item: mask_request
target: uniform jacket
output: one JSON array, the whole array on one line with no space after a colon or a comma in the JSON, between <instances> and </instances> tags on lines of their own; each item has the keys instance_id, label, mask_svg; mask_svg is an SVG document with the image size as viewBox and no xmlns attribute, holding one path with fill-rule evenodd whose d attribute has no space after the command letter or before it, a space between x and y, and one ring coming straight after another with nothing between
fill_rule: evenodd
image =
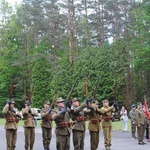
<instances>
[{"instance_id":1,"label":"uniform jacket","mask_svg":"<svg viewBox=\"0 0 150 150\"><path fill-rule=\"evenodd\" d=\"M71 117L73 121L73 123L72 130L85 131L86 130L85 123L86 119L85 121L79 121L81 122L77 121L77 117L86 117L86 113L83 109L87 106L84 104L82 104L82 105L76 108L75 107L71 107L73 108L71 111Z\"/></svg>"},{"instance_id":2,"label":"uniform jacket","mask_svg":"<svg viewBox=\"0 0 150 150\"><path fill-rule=\"evenodd\" d=\"M100 131L100 114L98 111L92 111L89 109L87 110L89 122L88 123L88 127L89 131ZM99 122L95 123L92 123L92 119L96 119L99 120ZM92 105L95 109L96 110L95 106L93 103Z\"/></svg>"},{"instance_id":3,"label":"uniform jacket","mask_svg":"<svg viewBox=\"0 0 150 150\"><path fill-rule=\"evenodd\" d=\"M48 109L44 108L41 110L42 123L41 121L41 127L48 128L52 128L52 115L48 113Z\"/></svg>"},{"instance_id":4,"label":"uniform jacket","mask_svg":"<svg viewBox=\"0 0 150 150\"><path fill-rule=\"evenodd\" d=\"M38 115L31 107L27 107L26 105L26 107L22 109L22 112L24 120L24 127L35 127L34 116L38 116Z\"/></svg>"},{"instance_id":5,"label":"uniform jacket","mask_svg":"<svg viewBox=\"0 0 150 150\"><path fill-rule=\"evenodd\" d=\"M135 124L136 120L136 115L135 114L136 110L130 110L129 115L130 119L131 117L131 122L134 122Z\"/></svg>"},{"instance_id":6,"label":"uniform jacket","mask_svg":"<svg viewBox=\"0 0 150 150\"><path fill-rule=\"evenodd\" d=\"M5 107L3 109L3 113L6 120L5 127L5 129L12 129L17 130L17 125L16 121L17 117L21 118L21 114L19 113L17 109L13 108L14 109L16 113L15 113L9 109L9 105L5 105ZM11 119L15 121L10 122L7 120Z\"/></svg>"},{"instance_id":7,"label":"uniform jacket","mask_svg":"<svg viewBox=\"0 0 150 150\"><path fill-rule=\"evenodd\" d=\"M59 108L55 108L57 109L53 109L51 115L52 113L52 120L54 120L56 124L56 126L55 131L56 135L70 135L71 131L71 127L67 126L69 127L66 127L62 128L57 125L62 122L68 122L66 123L70 122L70 116L68 112L67 112L64 114L60 114L61 109Z\"/></svg>"},{"instance_id":8,"label":"uniform jacket","mask_svg":"<svg viewBox=\"0 0 150 150\"><path fill-rule=\"evenodd\" d=\"M145 120L146 120L144 112L143 112L141 108L141 110L137 108L135 112L136 120L136 124L144 125L145 124Z\"/></svg>"},{"instance_id":9,"label":"uniform jacket","mask_svg":"<svg viewBox=\"0 0 150 150\"><path fill-rule=\"evenodd\" d=\"M98 108L98 111L102 113L102 126L104 127L111 126L111 121L112 123L111 118L111 112L115 112L115 108L114 107L104 106L99 110ZM110 118L110 119L106 121L104 118Z\"/></svg>"}]
</instances>

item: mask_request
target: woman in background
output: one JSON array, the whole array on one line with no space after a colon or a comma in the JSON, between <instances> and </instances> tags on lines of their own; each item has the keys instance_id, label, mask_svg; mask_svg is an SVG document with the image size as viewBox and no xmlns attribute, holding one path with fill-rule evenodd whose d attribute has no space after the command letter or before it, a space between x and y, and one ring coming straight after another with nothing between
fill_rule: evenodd
<instances>
[{"instance_id":1,"label":"woman in background","mask_svg":"<svg viewBox=\"0 0 150 150\"><path fill-rule=\"evenodd\" d=\"M127 122L128 120L127 111L123 105L122 108L120 112L121 117L120 120L122 121L123 127L123 131L126 132L127 132L127 127L128 129Z\"/></svg>"}]
</instances>

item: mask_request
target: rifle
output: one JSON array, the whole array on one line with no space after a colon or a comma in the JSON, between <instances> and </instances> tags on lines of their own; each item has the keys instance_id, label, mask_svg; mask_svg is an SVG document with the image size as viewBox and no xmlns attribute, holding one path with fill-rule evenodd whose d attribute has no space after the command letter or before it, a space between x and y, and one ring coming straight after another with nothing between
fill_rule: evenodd
<instances>
[{"instance_id":1,"label":"rifle","mask_svg":"<svg viewBox=\"0 0 150 150\"><path fill-rule=\"evenodd\" d=\"M84 79L84 93L85 91L84 97L87 98L88 98L88 80L87 75ZM91 107L90 106L90 103L88 101L87 108Z\"/></svg>"},{"instance_id":2,"label":"rifle","mask_svg":"<svg viewBox=\"0 0 150 150\"><path fill-rule=\"evenodd\" d=\"M115 81L114 86L114 104L113 104L115 108L115 111L118 112L119 110L119 108L117 100L117 83Z\"/></svg>"},{"instance_id":3,"label":"rifle","mask_svg":"<svg viewBox=\"0 0 150 150\"><path fill-rule=\"evenodd\" d=\"M9 98L10 102L12 99L12 95L14 87L14 84L12 82L10 89Z\"/></svg>"},{"instance_id":4,"label":"rifle","mask_svg":"<svg viewBox=\"0 0 150 150\"><path fill-rule=\"evenodd\" d=\"M96 95L99 83L99 76L98 76L95 86L93 93L93 99L97 98L96 97Z\"/></svg>"},{"instance_id":5,"label":"rifle","mask_svg":"<svg viewBox=\"0 0 150 150\"><path fill-rule=\"evenodd\" d=\"M54 108L54 105L57 97L57 93L56 92L54 96L51 104L51 108Z\"/></svg>"},{"instance_id":6,"label":"rifle","mask_svg":"<svg viewBox=\"0 0 150 150\"><path fill-rule=\"evenodd\" d=\"M74 82L73 86L72 86L67 98L67 100L70 100L70 98L72 94L76 84L76 82L78 78L79 77L77 77Z\"/></svg>"},{"instance_id":7,"label":"rifle","mask_svg":"<svg viewBox=\"0 0 150 150\"><path fill-rule=\"evenodd\" d=\"M27 101L30 102L31 100L32 95L34 90L34 86L33 86L31 91L30 92L29 96Z\"/></svg>"}]
</instances>

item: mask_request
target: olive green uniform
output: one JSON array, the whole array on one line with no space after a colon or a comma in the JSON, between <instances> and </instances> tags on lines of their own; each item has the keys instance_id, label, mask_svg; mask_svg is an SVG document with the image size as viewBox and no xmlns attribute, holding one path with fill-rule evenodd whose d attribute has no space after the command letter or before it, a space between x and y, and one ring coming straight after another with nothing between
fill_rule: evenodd
<instances>
[{"instance_id":1,"label":"olive green uniform","mask_svg":"<svg viewBox=\"0 0 150 150\"><path fill-rule=\"evenodd\" d=\"M143 142L145 127L145 119L146 121L145 115L142 109L138 109L138 107L135 112L136 120L136 124L139 125L140 125L140 127L138 126L137 128L138 142L140 144L144 143Z\"/></svg>"},{"instance_id":2,"label":"olive green uniform","mask_svg":"<svg viewBox=\"0 0 150 150\"><path fill-rule=\"evenodd\" d=\"M17 127L18 119L17 117L21 118L21 114L19 114L18 110L14 108L12 108L16 111L14 112L9 109L9 105L7 103L3 109L3 113L6 120L5 126L6 132L7 148L7 150L14 150L16 146L17 134Z\"/></svg>"},{"instance_id":3,"label":"olive green uniform","mask_svg":"<svg viewBox=\"0 0 150 150\"><path fill-rule=\"evenodd\" d=\"M49 146L51 141L52 135L52 116L53 115L49 114L48 110L49 112L49 109L43 108L41 111L42 123L41 124L42 130L43 144L44 148L48 150L49 150Z\"/></svg>"},{"instance_id":4,"label":"olive green uniform","mask_svg":"<svg viewBox=\"0 0 150 150\"><path fill-rule=\"evenodd\" d=\"M56 136L56 146L57 150L69 150L70 148L70 136L71 132L70 117L69 113L67 112L64 114L60 114L61 110L60 108L56 108L58 109L53 109L52 112L52 120L54 120L56 124L55 132Z\"/></svg>"},{"instance_id":5,"label":"olive green uniform","mask_svg":"<svg viewBox=\"0 0 150 150\"><path fill-rule=\"evenodd\" d=\"M85 124L86 119L85 115L86 115L84 111L83 110L86 106L87 105L83 104L82 105L78 107L73 107L72 105L71 112L71 117L73 121L72 131L73 133L73 140L74 150L84 150L84 146L85 132L86 129Z\"/></svg>"},{"instance_id":6,"label":"olive green uniform","mask_svg":"<svg viewBox=\"0 0 150 150\"><path fill-rule=\"evenodd\" d=\"M114 107L104 106L101 108L101 111L108 112L103 114L102 115L102 125L104 137L104 144L107 150L108 148L109 150L110 145L111 147L112 132L112 121L111 112L114 112L115 110L115 108Z\"/></svg>"},{"instance_id":7,"label":"olive green uniform","mask_svg":"<svg viewBox=\"0 0 150 150\"><path fill-rule=\"evenodd\" d=\"M35 138L35 125L34 116L37 116L38 115L34 110L27 106L26 107L22 109L22 112L24 120L24 127L25 143L25 150L29 150L27 149L30 148L30 150L34 150L33 149Z\"/></svg>"},{"instance_id":8,"label":"olive green uniform","mask_svg":"<svg viewBox=\"0 0 150 150\"><path fill-rule=\"evenodd\" d=\"M100 119L101 121L100 117L100 113L97 111L91 111L89 108L87 112L88 114L88 120L89 118L88 127L90 135L90 149L92 150L96 150L98 148L99 140L100 124ZM93 107L96 107L94 106L96 105L92 104Z\"/></svg>"}]
</instances>

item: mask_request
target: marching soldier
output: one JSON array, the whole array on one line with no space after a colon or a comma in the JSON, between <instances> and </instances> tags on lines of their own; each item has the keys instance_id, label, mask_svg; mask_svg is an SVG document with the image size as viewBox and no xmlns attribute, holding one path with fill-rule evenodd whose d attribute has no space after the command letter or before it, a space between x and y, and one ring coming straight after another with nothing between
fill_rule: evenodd
<instances>
[{"instance_id":1,"label":"marching soldier","mask_svg":"<svg viewBox=\"0 0 150 150\"><path fill-rule=\"evenodd\" d=\"M52 117L51 112L52 110L50 106L50 102L48 101L47 100L44 104L44 107L41 111L42 122L41 124L42 130L43 144L44 150L50 150L49 146L51 141L52 135Z\"/></svg>"},{"instance_id":2,"label":"marching soldier","mask_svg":"<svg viewBox=\"0 0 150 150\"><path fill-rule=\"evenodd\" d=\"M73 133L73 140L74 150L84 150L84 146L85 132L86 128L85 125L86 117L86 113L82 110L87 106L88 100L89 99L85 100L85 101L80 107L79 104L79 100L76 98L75 97L72 101L71 112L71 117L73 121L72 131Z\"/></svg>"},{"instance_id":3,"label":"marching soldier","mask_svg":"<svg viewBox=\"0 0 150 150\"><path fill-rule=\"evenodd\" d=\"M109 101L106 99L102 101L103 105L103 107L102 107L100 112L103 111L107 113L102 114L102 125L104 137L104 143L106 150L110 150L111 143L112 133L112 121L111 112L115 112L115 108L114 107L110 107L109 105Z\"/></svg>"},{"instance_id":4,"label":"marching soldier","mask_svg":"<svg viewBox=\"0 0 150 150\"><path fill-rule=\"evenodd\" d=\"M135 112L136 119L137 129L138 141L139 145L142 145L147 144L143 142L145 127L145 122L146 120L145 115L142 109L142 103L140 102L137 103L137 108Z\"/></svg>"},{"instance_id":5,"label":"marching soldier","mask_svg":"<svg viewBox=\"0 0 150 150\"><path fill-rule=\"evenodd\" d=\"M34 150L33 149L35 138L35 125L34 116L38 116L38 115L32 108L31 110L31 105L29 101L26 101L25 106L26 107L22 109L22 112L24 120L24 127L25 143L25 150L28 150L30 147L30 150Z\"/></svg>"},{"instance_id":6,"label":"marching soldier","mask_svg":"<svg viewBox=\"0 0 150 150\"><path fill-rule=\"evenodd\" d=\"M56 136L56 146L57 150L69 150L70 148L70 142L71 126L70 117L68 112L66 108L65 107L64 102L64 98L63 100L61 96L60 98L58 98L56 102L57 108L52 110L52 120L54 120L56 124L55 132Z\"/></svg>"},{"instance_id":7,"label":"marching soldier","mask_svg":"<svg viewBox=\"0 0 150 150\"><path fill-rule=\"evenodd\" d=\"M3 109L3 113L6 120L5 126L6 132L7 148L7 150L15 150L17 137L17 123L19 122L19 118L21 118L21 115L15 107L14 109L15 102L12 100L8 100L7 103Z\"/></svg>"}]
</instances>

